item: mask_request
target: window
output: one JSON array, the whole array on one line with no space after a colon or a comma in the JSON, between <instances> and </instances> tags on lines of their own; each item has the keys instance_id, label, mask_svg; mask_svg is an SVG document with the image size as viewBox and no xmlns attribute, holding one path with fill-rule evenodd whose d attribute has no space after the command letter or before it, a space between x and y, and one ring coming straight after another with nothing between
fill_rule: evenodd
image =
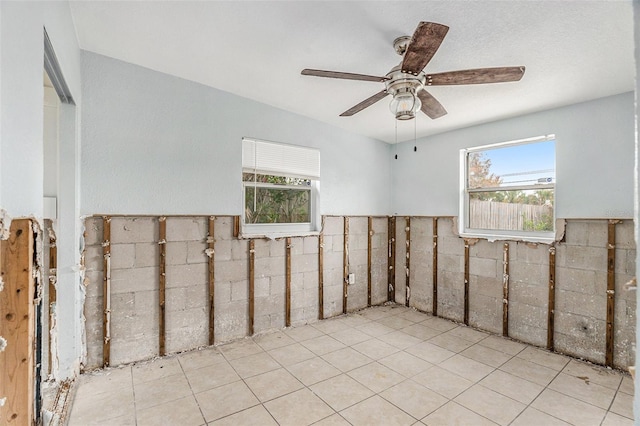
<instances>
[{"instance_id":1,"label":"window","mask_svg":"<svg viewBox=\"0 0 640 426\"><path fill-rule=\"evenodd\" d=\"M555 215L554 211L556 175L555 170L555 136L541 137L461 150L462 183L461 218L460 230L463 235L492 238L510 238L534 241L552 241L555 235Z\"/></svg>"},{"instance_id":2,"label":"window","mask_svg":"<svg viewBox=\"0 0 640 426\"><path fill-rule=\"evenodd\" d=\"M245 138L242 142L242 173L244 208L242 219L243 234L277 236L307 233L317 231L320 166L319 151L311 148L268 142Z\"/></svg>"}]
</instances>

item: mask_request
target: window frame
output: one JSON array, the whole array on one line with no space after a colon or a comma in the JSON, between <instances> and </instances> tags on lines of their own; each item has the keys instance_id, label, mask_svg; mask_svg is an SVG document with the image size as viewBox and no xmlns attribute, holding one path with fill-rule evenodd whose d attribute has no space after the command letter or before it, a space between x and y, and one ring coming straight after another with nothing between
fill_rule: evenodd
<instances>
[{"instance_id":1,"label":"window frame","mask_svg":"<svg viewBox=\"0 0 640 426\"><path fill-rule=\"evenodd\" d=\"M511 141L460 149L460 171L459 218L458 229L460 236L467 238L480 238L492 241L497 240L511 240L541 243L553 243L556 239L557 222L556 213L557 198L555 198L557 178L552 183L544 184L524 185L478 188L468 188L468 158L471 153L521 145L553 141L557 144L557 137L553 134ZM524 231L489 229L471 228L469 214L470 195L474 193L506 191L531 190L541 190L544 189L552 189L554 194L553 211L553 217L554 231ZM556 162L554 158L554 172L556 168ZM554 157L556 151L554 145Z\"/></svg>"},{"instance_id":2,"label":"window frame","mask_svg":"<svg viewBox=\"0 0 640 426\"><path fill-rule=\"evenodd\" d=\"M264 171L257 169L250 169L243 165L241 172L242 194L242 212L240 216L240 238L255 238L259 237L274 238L314 235L318 235L321 221L319 210L320 194L320 176L305 176L272 170ZM309 214L310 221L301 223L247 223L245 218L246 188L259 188L286 189L309 191L309 201L310 205ZM243 177L243 173L249 173L292 178L310 179L310 185L292 185L245 181ZM256 142L264 144L278 145L282 147L302 148L317 151L319 163L319 150L308 147L261 140L253 138L243 138L242 141Z\"/></svg>"}]
</instances>

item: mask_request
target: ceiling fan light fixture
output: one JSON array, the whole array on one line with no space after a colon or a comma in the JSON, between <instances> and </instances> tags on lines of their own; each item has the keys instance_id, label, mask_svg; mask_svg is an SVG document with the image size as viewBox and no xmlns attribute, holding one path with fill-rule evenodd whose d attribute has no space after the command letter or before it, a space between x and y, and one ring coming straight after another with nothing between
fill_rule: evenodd
<instances>
[{"instance_id":1,"label":"ceiling fan light fixture","mask_svg":"<svg viewBox=\"0 0 640 426\"><path fill-rule=\"evenodd\" d=\"M421 107L421 99L416 95L415 90L411 87L399 88L394 94L389 106L390 110L395 116L396 120L409 120L415 118L416 113Z\"/></svg>"}]
</instances>

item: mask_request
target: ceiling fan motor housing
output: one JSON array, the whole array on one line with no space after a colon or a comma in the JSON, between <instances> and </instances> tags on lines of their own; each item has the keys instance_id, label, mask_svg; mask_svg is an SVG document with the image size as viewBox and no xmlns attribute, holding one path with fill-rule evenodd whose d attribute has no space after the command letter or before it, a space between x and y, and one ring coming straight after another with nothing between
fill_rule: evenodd
<instances>
[{"instance_id":1,"label":"ceiling fan motor housing","mask_svg":"<svg viewBox=\"0 0 640 426\"><path fill-rule=\"evenodd\" d=\"M407 120L415 118L415 114L421 107L421 102L417 94L424 86L426 82L426 76L424 72L421 72L417 75L406 73L401 70L401 64L395 67L385 76L389 78L385 83L386 92L391 94L394 98L390 105L391 112L395 114L397 120Z\"/></svg>"}]
</instances>

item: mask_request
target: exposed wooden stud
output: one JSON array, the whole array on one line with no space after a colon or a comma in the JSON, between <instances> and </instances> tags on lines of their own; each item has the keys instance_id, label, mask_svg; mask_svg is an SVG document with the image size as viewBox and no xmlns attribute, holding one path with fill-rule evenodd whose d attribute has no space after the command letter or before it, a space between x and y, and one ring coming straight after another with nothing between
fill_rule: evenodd
<instances>
[{"instance_id":1,"label":"exposed wooden stud","mask_svg":"<svg viewBox=\"0 0 640 426\"><path fill-rule=\"evenodd\" d=\"M249 335L254 335L254 286L255 264L255 240L250 240L249 245L249 310Z\"/></svg>"},{"instance_id":2,"label":"exposed wooden stud","mask_svg":"<svg viewBox=\"0 0 640 426\"><path fill-rule=\"evenodd\" d=\"M549 286L548 309L547 339L547 349L553 351L554 349L554 332L555 312L555 308L556 264L556 249L553 245L549 247Z\"/></svg>"},{"instance_id":3,"label":"exposed wooden stud","mask_svg":"<svg viewBox=\"0 0 640 426\"><path fill-rule=\"evenodd\" d=\"M432 280L433 291L432 310L432 314L437 317L438 309L438 218L434 217L432 222L433 234L433 246L432 273L433 277Z\"/></svg>"},{"instance_id":4,"label":"exposed wooden stud","mask_svg":"<svg viewBox=\"0 0 640 426\"><path fill-rule=\"evenodd\" d=\"M291 249L292 245L290 237L286 237L286 256L285 254L286 269L285 280L286 278L285 287L285 301L286 305L285 310L285 326L290 328L291 324Z\"/></svg>"},{"instance_id":5,"label":"exposed wooden stud","mask_svg":"<svg viewBox=\"0 0 640 426\"><path fill-rule=\"evenodd\" d=\"M464 324L469 326L469 268L470 246L470 242L468 239L464 239Z\"/></svg>"},{"instance_id":6,"label":"exposed wooden stud","mask_svg":"<svg viewBox=\"0 0 640 426\"><path fill-rule=\"evenodd\" d=\"M159 286L159 355L163 357L166 353L165 343L166 327L165 297L166 287L166 217L158 217L159 225L159 238L158 243L160 247Z\"/></svg>"},{"instance_id":7,"label":"exposed wooden stud","mask_svg":"<svg viewBox=\"0 0 640 426\"><path fill-rule=\"evenodd\" d=\"M55 324L56 317L55 314L55 307L57 303L57 257L56 236L51 223L49 220L49 228L48 232L49 236L49 275L48 296L49 318L49 336L51 336L51 332ZM48 338L48 345L49 360L48 367L48 373L52 374L53 360L55 356L55 349L51 338Z\"/></svg>"},{"instance_id":8,"label":"exposed wooden stud","mask_svg":"<svg viewBox=\"0 0 640 426\"><path fill-rule=\"evenodd\" d=\"M370 215L368 218L368 230L367 253L367 305L369 308L372 304L372 247L373 225L373 219Z\"/></svg>"},{"instance_id":9,"label":"exposed wooden stud","mask_svg":"<svg viewBox=\"0 0 640 426\"><path fill-rule=\"evenodd\" d=\"M0 241L0 272L5 286L0 295L0 310L2 317L0 324L0 335L6 339L6 347L0 353L0 397L6 398L4 405L0 410L3 424L16 425L34 425L34 321L35 317L34 302L35 286L33 272L34 238L31 219L15 219L11 222L9 239Z\"/></svg>"},{"instance_id":10,"label":"exposed wooden stud","mask_svg":"<svg viewBox=\"0 0 640 426\"><path fill-rule=\"evenodd\" d=\"M208 256L208 291L209 313L209 345L213 345L215 342L215 253L214 249L215 239L215 216L210 216L208 219L208 230L206 255Z\"/></svg>"},{"instance_id":11,"label":"exposed wooden stud","mask_svg":"<svg viewBox=\"0 0 640 426\"><path fill-rule=\"evenodd\" d=\"M111 217L105 216L103 219L103 280L103 367L107 367L110 366L110 362L111 318L111 302L110 298L111 290L111 266L110 257L111 253L110 246L110 229Z\"/></svg>"},{"instance_id":12,"label":"exposed wooden stud","mask_svg":"<svg viewBox=\"0 0 640 426\"><path fill-rule=\"evenodd\" d=\"M410 282L410 226L411 218L406 216L405 239L406 245L405 268L406 281L405 283L406 287L406 291L405 306L410 307L410 297L411 293Z\"/></svg>"},{"instance_id":13,"label":"exposed wooden stud","mask_svg":"<svg viewBox=\"0 0 640 426\"><path fill-rule=\"evenodd\" d=\"M607 296L606 331L606 346L605 365L609 367L613 367L614 337L614 324L615 302L615 287L616 235L616 225L621 220L608 220L608 227L607 262Z\"/></svg>"},{"instance_id":14,"label":"exposed wooden stud","mask_svg":"<svg viewBox=\"0 0 640 426\"><path fill-rule=\"evenodd\" d=\"M510 282L509 261L509 254L510 246L507 241L503 246L503 327L502 335L508 337L509 331L509 286Z\"/></svg>"},{"instance_id":15,"label":"exposed wooden stud","mask_svg":"<svg viewBox=\"0 0 640 426\"><path fill-rule=\"evenodd\" d=\"M320 320L324 319L324 290L323 292L324 276L323 269L324 267L323 262L324 242L323 233L321 232L318 237L318 294L319 298L318 315L318 319Z\"/></svg>"},{"instance_id":16,"label":"exposed wooden stud","mask_svg":"<svg viewBox=\"0 0 640 426\"><path fill-rule=\"evenodd\" d=\"M233 216L233 236L234 238L238 238L240 234L240 216Z\"/></svg>"},{"instance_id":17,"label":"exposed wooden stud","mask_svg":"<svg viewBox=\"0 0 640 426\"><path fill-rule=\"evenodd\" d=\"M395 274L396 252L396 218L392 216L388 218L388 294L387 301L391 302L395 301Z\"/></svg>"},{"instance_id":18,"label":"exposed wooden stud","mask_svg":"<svg viewBox=\"0 0 640 426\"><path fill-rule=\"evenodd\" d=\"M343 314L347 313L348 294L349 272L350 269L349 264L349 217L345 216L344 218L343 247Z\"/></svg>"}]
</instances>

